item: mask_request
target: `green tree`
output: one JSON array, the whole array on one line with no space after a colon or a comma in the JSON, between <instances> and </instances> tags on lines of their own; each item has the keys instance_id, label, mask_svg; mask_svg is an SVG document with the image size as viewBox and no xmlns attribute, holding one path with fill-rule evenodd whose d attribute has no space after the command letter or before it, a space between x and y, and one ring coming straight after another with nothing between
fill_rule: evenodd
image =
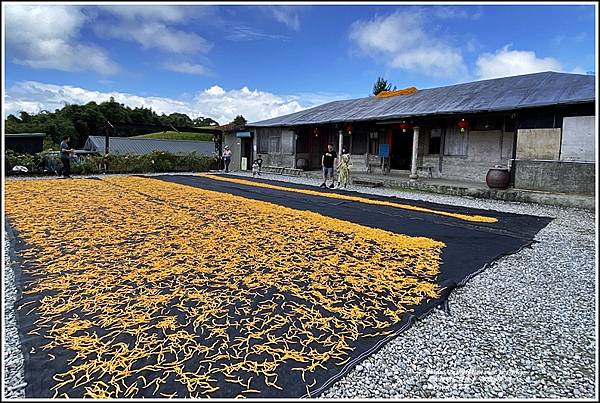
<instances>
[{"instance_id":1,"label":"green tree","mask_svg":"<svg viewBox=\"0 0 600 403\"><path fill-rule=\"evenodd\" d=\"M378 77L378 78L373 87L373 95L377 95L381 92L384 91L388 91L392 90L392 84L390 83L382 77ZM394 86L393 91L397 88Z\"/></svg>"},{"instance_id":2,"label":"green tree","mask_svg":"<svg viewBox=\"0 0 600 403\"><path fill-rule=\"evenodd\" d=\"M210 118L204 117L193 120L184 113L173 113L169 115L159 115L150 108L140 107L132 108L117 102L112 96L109 100L101 103L91 102L84 105L70 104L65 104L61 109L57 109L53 112L43 111L37 114L32 114L22 111L15 115L8 115L5 120L5 133L43 132L47 134L46 145L59 144L63 137L67 135L71 138L73 147L83 147L88 135L103 135L108 121L116 123L151 124L180 127L189 127L195 125L201 125L206 126L219 123ZM115 134L119 136L129 136L137 134L143 134L144 130L134 129L119 129Z\"/></svg>"},{"instance_id":3,"label":"green tree","mask_svg":"<svg viewBox=\"0 0 600 403\"><path fill-rule=\"evenodd\" d=\"M213 119L200 116L201 117L196 118L193 120L193 124L195 127L214 126L219 126L218 122Z\"/></svg>"},{"instance_id":4,"label":"green tree","mask_svg":"<svg viewBox=\"0 0 600 403\"><path fill-rule=\"evenodd\" d=\"M232 123L236 125L236 126L243 127L247 124L247 120L241 115L238 115L233 121Z\"/></svg>"}]
</instances>

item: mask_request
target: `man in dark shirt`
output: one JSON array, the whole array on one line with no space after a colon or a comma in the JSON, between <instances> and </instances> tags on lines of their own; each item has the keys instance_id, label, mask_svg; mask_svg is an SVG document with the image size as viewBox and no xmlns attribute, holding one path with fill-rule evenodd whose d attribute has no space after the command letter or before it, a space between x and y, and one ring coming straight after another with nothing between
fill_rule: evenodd
<instances>
[{"instance_id":1,"label":"man in dark shirt","mask_svg":"<svg viewBox=\"0 0 600 403\"><path fill-rule=\"evenodd\" d=\"M333 144L328 144L328 148L326 152L322 156L323 179L323 183L319 187L327 187L327 178L330 177L332 181L329 188L334 188L334 168L337 158L337 154L334 150Z\"/></svg>"},{"instance_id":2,"label":"man in dark shirt","mask_svg":"<svg viewBox=\"0 0 600 403\"><path fill-rule=\"evenodd\" d=\"M65 137L60 144L60 159L63 165L62 174L64 178L70 178L70 161L71 155L73 151L69 146L68 141L69 143L69 137Z\"/></svg>"}]
</instances>

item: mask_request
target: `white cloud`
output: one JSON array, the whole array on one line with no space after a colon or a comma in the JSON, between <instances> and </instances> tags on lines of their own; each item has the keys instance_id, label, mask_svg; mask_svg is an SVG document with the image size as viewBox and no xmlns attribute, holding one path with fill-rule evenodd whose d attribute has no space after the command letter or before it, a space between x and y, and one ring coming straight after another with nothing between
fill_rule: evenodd
<instances>
[{"instance_id":1,"label":"white cloud","mask_svg":"<svg viewBox=\"0 0 600 403\"><path fill-rule=\"evenodd\" d=\"M271 6L258 6L258 8L264 12L269 15L277 21L291 28L297 32L300 28L300 21L299 12L307 6L297 6L273 5Z\"/></svg>"},{"instance_id":2,"label":"white cloud","mask_svg":"<svg viewBox=\"0 0 600 403\"><path fill-rule=\"evenodd\" d=\"M103 10L119 16L124 19L131 20L150 20L172 22L178 22L185 19L189 12L189 8L180 6L152 5L109 5L99 7Z\"/></svg>"},{"instance_id":3,"label":"white cloud","mask_svg":"<svg viewBox=\"0 0 600 403\"><path fill-rule=\"evenodd\" d=\"M237 115L241 114L250 122L266 119L299 111L305 108L296 100L291 97L280 96L267 92L255 90L251 90L246 87L236 90L235 89L227 91L218 86L214 86L199 93L195 96L192 102L197 111L201 111L200 115L211 117L221 123L226 123L232 121Z\"/></svg>"},{"instance_id":4,"label":"white cloud","mask_svg":"<svg viewBox=\"0 0 600 403\"><path fill-rule=\"evenodd\" d=\"M445 42L442 38L436 37L432 30L424 25L423 11L399 11L390 15L384 16L377 16L372 20L366 21L360 20L351 24L349 37L358 48L360 52L386 64L389 68L396 68L419 72L438 77L463 77L467 72L460 49L456 48Z\"/></svg>"},{"instance_id":5,"label":"white cloud","mask_svg":"<svg viewBox=\"0 0 600 403\"><path fill-rule=\"evenodd\" d=\"M479 56L476 62L476 74L483 79L518 75L546 71L564 71L563 67L559 61L550 57L538 58L533 51L510 50L511 45L507 45L493 53L485 53Z\"/></svg>"},{"instance_id":6,"label":"white cloud","mask_svg":"<svg viewBox=\"0 0 600 403\"><path fill-rule=\"evenodd\" d=\"M168 53L206 53L212 48L212 44L196 33L174 27L178 24L189 24L203 14L207 17L212 13L211 8L197 6L119 5L98 7L100 11L111 15L111 22L101 19L95 24L94 31L99 36L107 38L114 38L141 44L145 48L155 48Z\"/></svg>"},{"instance_id":7,"label":"white cloud","mask_svg":"<svg viewBox=\"0 0 600 403\"><path fill-rule=\"evenodd\" d=\"M99 103L107 101L112 97L118 102L133 107L148 107L160 113L171 113L176 112L189 113L193 112L185 102L161 97L143 97L131 94L116 92L103 92L87 90L83 88L71 86L63 86L32 81L23 81L17 83L7 90L5 94L5 114L15 114L27 106L33 109L23 109L31 113L36 113L42 110L53 111L61 108L66 104L85 104L93 101Z\"/></svg>"},{"instance_id":8,"label":"white cloud","mask_svg":"<svg viewBox=\"0 0 600 403\"><path fill-rule=\"evenodd\" d=\"M299 16L293 6L274 6L271 11L274 17L277 21L281 22L295 30L299 30L300 26Z\"/></svg>"},{"instance_id":9,"label":"white cloud","mask_svg":"<svg viewBox=\"0 0 600 403\"><path fill-rule=\"evenodd\" d=\"M222 124L232 121L240 113L250 122L257 121L295 112L326 102L340 98L339 94L321 93L312 94L306 93L289 96L282 96L246 87L239 89L226 90L216 85L197 92L191 97L184 99L177 99L162 97L144 97L128 93L91 91L80 87L55 85L31 81L23 81L15 84L5 92L5 117L9 114L18 114L21 109L33 114L45 110L53 111L61 108L66 104L85 104L92 101L99 103L107 101L112 97L118 102L131 107L143 107L151 108L158 113L184 113L193 118L200 116L210 117Z\"/></svg>"},{"instance_id":10,"label":"white cloud","mask_svg":"<svg viewBox=\"0 0 600 403\"><path fill-rule=\"evenodd\" d=\"M177 63L169 62L163 63L163 68L167 70L183 73L190 74L201 75L205 75L209 72L207 70L204 66L197 64L191 64L187 62Z\"/></svg>"},{"instance_id":11,"label":"white cloud","mask_svg":"<svg viewBox=\"0 0 600 403\"><path fill-rule=\"evenodd\" d=\"M81 29L87 20L87 16L83 13L79 7L56 5L28 5L12 4L5 7L5 24L7 52L7 59L15 63L29 66L33 68L55 69L65 71L72 71L91 70L103 74L115 74L119 69L118 65L112 61L106 52L97 46L79 43L78 37Z\"/></svg>"},{"instance_id":12,"label":"white cloud","mask_svg":"<svg viewBox=\"0 0 600 403\"><path fill-rule=\"evenodd\" d=\"M248 41L268 39L283 40L289 40L289 37L284 35L264 33L264 32L258 29L247 26L234 26L228 27L227 32L225 39L233 41Z\"/></svg>"},{"instance_id":13,"label":"white cloud","mask_svg":"<svg viewBox=\"0 0 600 403\"><path fill-rule=\"evenodd\" d=\"M95 26L94 30L99 36L140 43L145 48L156 48L165 52L176 53L185 53L208 52L212 46L205 39L194 33L178 30L170 27L160 22L147 22L140 24L133 22L126 21L118 24L100 24Z\"/></svg>"},{"instance_id":14,"label":"white cloud","mask_svg":"<svg viewBox=\"0 0 600 403\"><path fill-rule=\"evenodd\" d=\"M433 17L441 19L451 19L455 20L458 19L477 20L482 16L483 12L481 6L463 6L459 7L453 6L432 6L430 10Z\"/></svg>"}]
</instances>

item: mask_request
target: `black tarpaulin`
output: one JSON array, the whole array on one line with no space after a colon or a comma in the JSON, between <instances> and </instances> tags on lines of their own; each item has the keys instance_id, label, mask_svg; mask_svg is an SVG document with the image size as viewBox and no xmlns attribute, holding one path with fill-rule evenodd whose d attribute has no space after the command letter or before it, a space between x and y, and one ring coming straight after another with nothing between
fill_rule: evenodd
<instances>
[{"instance_id":1,"label":"black tarpaulin","mask_svg":"<svg viewBox=\"0 0 600 403\"><path fill-rule=\"evenodd\" d=\"M193 176L161 176L152 178L158 181L165 181L267 202L295 209L312 211L322 215L370 227L415 237L425 237L446 243L441 255L441 271L436 280L444 289L439 298L427 300L414 307L413 311L403 314L401 320L395 324L390 335L378 337L360 338L352 343L353 350L344 366L329 366L325 369L318 367L303 380L298 372L293 370L293 362L287 363L278 368L279 377L277 382L281 389L255 385L261 390L260 397L313 397L319 395L358 363L409 327L415 319L422 317L447 300L449 294L456 286L461 285L499 257L515 252L531 243L536 233L550 222L550 218L529 216L394 198L370 196L354 192L341 192L322 190L323 196L317 196L220 181L205 177ZM34 328L35 316L27 315L28 308L47 295L33 295L20 300L17 304L17 316L25 359L25 372L28 385L26 391L28 397L52 397L51 387L57 383L52 376L58 372L64 372L74 357L72 352L54 351L56 359L50 362L30 352L40 348L46 342L41 336L26 334ZM491 216L499 220L495 223L467 222L456 218L326 197L330 194L354 195L369 199L402 203L442 211ZM177 397L185 397L187 390L183 385L169 379L159 388L142 389L135 397L161 397L157 392L177 393ZM215 381L219 387L210 397L235 397L243 388L219 378ZM267 287L252 303L256 307L273 296L275 290ZM317 188L272 181L256 180L257 183L267 183L289 188L317 190ZM131 335L121 334L115 339L115 343L132 343ZM19 242L18 236L12 235L13 247L18 251L27 246ZM191 360L187 365L187 370L202 370L196 361ZM76 388L68 392L70 397L82 396L83 388ZM25 266L19 279L20 283L27 282L29 274ZM291 314L279 306L274 313L285 315ZM192 331L181 320L179 324L183 330ZM296 303L291 295L284 293L286 299ZM243 336L231 329L231 337ZM206 344L211 345L212 339L208 338ZM143 365L149 362L141 362L135 365Z\"/></svg>"}]
</instances>

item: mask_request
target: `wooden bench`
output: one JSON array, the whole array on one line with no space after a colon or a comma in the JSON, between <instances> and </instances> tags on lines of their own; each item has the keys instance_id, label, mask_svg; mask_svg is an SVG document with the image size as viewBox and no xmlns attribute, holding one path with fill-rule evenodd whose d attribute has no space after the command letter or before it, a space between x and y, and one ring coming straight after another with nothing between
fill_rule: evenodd
<instances>
[{"instance_id":1,"label":"wooden bench","mask_svg":"<svg viewBox=\"0 0 600 403\"><path fill-rule=\"evenodd\" d=\"M352 179L352 184L357 185L374 188L377 187L382 187L384 186L384 182L379 180L362 178L354 178L356 179Z\"/></svg>"},{"instance_id":2,"label":"wooden bench","mask_svg":"<svg viewBox=\"0 0 600 403\"><path fill-rule=\"evenodd\" d=\"M374 168L382 168L382 158L377 155L367 154L366 159L366 163L367 171L368 173L372 173Z\"/></svg>"},{"instance_id":3,"label":"wooden bench","mask_svg":"<svg viewBox=\"0 0 600 403\"><path fill-rule=\"evenodd\" d=\"M287 168L283 168L283 175L294 176L300 176L302 172L302 170L301 169Z\"/></svg>"},{"instance_id":4,"label":"wooden bench","mask_svg":"<svg viewBox=\"0 0 600 403\"><path fill-rule=\"evenodd\" d=\"M268 173L281 175L296 176L300 176L303 171L301 170L303 169L297 169L284 167L268 166L264 166L261 170L262 173Z\"/></svg>"},{"instance_id":5,"label":"wooden bench","mask_svg":"<svg viewBox=\"0 0 600 403\"><path fill-rule=\"evenodd\" d=\"M268 166L264 166L263 168L262 166L261 172L265 173L282 174L284 168L282 167Z\"/></svg>"}]
</instances>

